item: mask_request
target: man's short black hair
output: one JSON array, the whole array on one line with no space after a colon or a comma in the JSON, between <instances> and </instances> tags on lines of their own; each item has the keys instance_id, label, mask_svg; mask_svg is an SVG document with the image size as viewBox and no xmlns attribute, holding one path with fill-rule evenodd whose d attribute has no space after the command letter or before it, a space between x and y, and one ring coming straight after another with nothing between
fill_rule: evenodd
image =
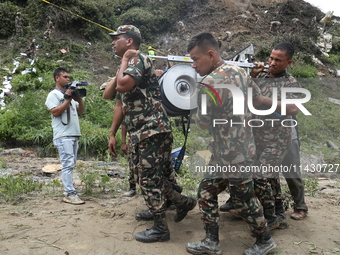
<instances>
[{"instance_id":1,"label":"man's short black hair","mask_svg":"<svg viewBox=\"0 0 340 255\"><path fill-rule=\"evenodd\" d=\"M190 41L187 47L187 51L189 52L194 48L197 46L200 50L210 50L210 49L214 50L218 52L219 50L219 45L217 41L212 34L206 32L202 32L194 36Z\"/></svg>"},{"instance_id":2,"label":"man's short black hair","mask_svg":"<svg viewBox=\"0 0 340 255\"><path fill-rule=\"evenodd\" d=\"M286 56L291 60L293 58L294 52L294 48L292 44L288 42L283 42L279 43L273 47L273 50L277 50L284 51L286 52Z\"/></svg>"},{"instance_id":3,"label":"man's short black hair","mask_svg":"<svg viewBox=\"0 0 340 255\"><path fill-rule=\"evenodd\" d=\"M141 38L137 36L128 34L121 34L127 39L132 38L133 40L133 44L136 48L138 50L140 46L141 42Z\"/></svg>"},{"instance_id":4,"label":"man's short black hair","mask_svg":"<svg viewBox=\"0 0 340 255\"><path fill-rule=\"evenodd\" d=\"M53 77L55 81L56 81L55 77L57 76L61 76L59 75L64 72L66 73L70 73L69 72L66 68L62 67L57 68L54 72Z\"/></svg>"}]
</instances>

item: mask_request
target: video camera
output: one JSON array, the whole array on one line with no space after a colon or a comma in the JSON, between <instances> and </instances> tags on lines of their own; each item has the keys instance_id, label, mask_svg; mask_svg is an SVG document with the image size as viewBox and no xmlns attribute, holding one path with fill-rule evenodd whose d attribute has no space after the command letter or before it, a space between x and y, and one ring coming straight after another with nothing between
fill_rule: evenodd
<instances>
[{"instance_id":1,"label":"video camera","mask_svg":"<svg viewBox=\"0 0 340 255\"><path fill-rule=\"evenodd\" d=\"M64 86L66 89L70 89L72 90L72 94L71 97L74 98L79 98L86 97L86 89L84 88L78 88L82 86L87 86L89 82L85 81L80 82L76 81L72 81L74 82L68 84ZM64 95L65 99L67 95Z\"/></svg>"}]
</instances>

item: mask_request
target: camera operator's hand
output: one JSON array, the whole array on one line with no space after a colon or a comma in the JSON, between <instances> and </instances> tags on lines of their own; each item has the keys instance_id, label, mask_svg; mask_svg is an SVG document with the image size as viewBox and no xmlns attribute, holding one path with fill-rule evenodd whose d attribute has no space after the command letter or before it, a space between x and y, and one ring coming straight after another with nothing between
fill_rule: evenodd
<instances>
[{"instance_id":1,"label":"camera operator's hand","mask_svg":"<svg viewBox=\"0 0 340 255\"><path fill-rule=\"evenodd\" d=\"M71 89L67 89L65 92L65 95L71 96L72 99L72 90Z\"/></svg>"},{"instance_id":2,"label":"camera operator's hand","mask_svg":"<svg viewBox=\"0 0 340 255\"><path fill-rule=\"evenodd\" d=\"M116 140L115 136L111 135L110 134L110 138L108 146L109 150L111 155L115 157L117 156Z\"/></svg>"}]
</instances>

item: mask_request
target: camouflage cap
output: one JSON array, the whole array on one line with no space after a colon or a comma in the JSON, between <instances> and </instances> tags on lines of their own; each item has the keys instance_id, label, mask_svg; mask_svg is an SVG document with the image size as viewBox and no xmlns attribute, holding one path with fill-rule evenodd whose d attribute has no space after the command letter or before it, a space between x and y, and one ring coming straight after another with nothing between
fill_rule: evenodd
<instances>
[{"instance_id":1,"label":"camouflage cap","mask_svg":"<svg viewBox=\"0 0 340 255\"><path fill-rule=\"evenodd\" d=\"M138 37L142 40L141 34L139 29L136 27L132 25L121 25L123 26L119 26L116 32L110 33L108 34L111 36L117 36L122 34L126 34L133 35Z\"/></svg>"}]
</instances>

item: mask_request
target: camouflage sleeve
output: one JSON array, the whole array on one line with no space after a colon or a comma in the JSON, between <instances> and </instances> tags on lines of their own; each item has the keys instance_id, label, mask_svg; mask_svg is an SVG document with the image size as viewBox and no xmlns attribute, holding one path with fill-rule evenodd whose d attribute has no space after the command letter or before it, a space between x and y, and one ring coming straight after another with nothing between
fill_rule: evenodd
<instances>
[{"instance_id":1,"label":"camouflage sleeve","mask_svg":"<svg viewBox=\"0 0 340 255\"><path fill-rule=\"evenodd\" d=\"M288 79L289 80L285 85L284 87L296 88L300 88L302 87L295 78L291 75L290 75ZM287 99L290 99L301 98L301 93L287 93Z\"/></svg>"},{"instance_id":2,"label":"camouflage sleeve","mask_svg":"<svg viewBox=\"0 0 340 255\"><path fill-rule=\"evenodd\" d=\"M253 99L255 99L261 95L261 91L257 84L254 81L250 76L248 79L248 87L251 87L252 89L253 95L252 93Z\"/></svg>"},{"instance_id":3,"label":"camouflage sleeve","mask_svg":"<svg viewBox=\"0 0 340 255\"><path fill-rule=\"evenodd\" d=\"M128 64L128 68L124 71L124 74L127 74L133 77L137 85L138 84L141 82L144 72L145 69L143 61L144 59L140 53L129 60Z\"/></svg>"}]
</instances>

